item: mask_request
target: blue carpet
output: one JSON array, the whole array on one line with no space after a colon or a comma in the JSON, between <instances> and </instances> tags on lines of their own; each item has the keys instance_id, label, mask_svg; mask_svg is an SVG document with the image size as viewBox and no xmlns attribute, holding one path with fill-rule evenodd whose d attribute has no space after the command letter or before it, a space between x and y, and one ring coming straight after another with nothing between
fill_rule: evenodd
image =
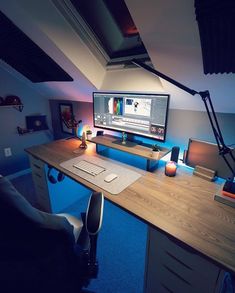
<instances>
[{"instance_id":1,"label":"blue carpet","mask_svg":"<svg viewBox=\"0 0 235 293\"><path fill-rule=\"evenodd\" d=\"M99 273L97 279L92 280L88 288L97 293L142 293L144 284L145 257L147 233L147 226L142 222L105 200L104 207L104 212L102 229L99 234L97 256L99 263ZM76 184L76 189L75 191L78 195L78 200L61 212L67 212L76 216L79 216L81 212L86 211L90 191L86 188ZM19 191L32 203L36 202L36 198L31 173L11 181ZM62 189L63 184L56 187L60 189L60 193L69 195L71 190Z\"/></svg>"},{"instance_id":2,"label":"blue carpet","mask_svg":"<svg viewBox=\"0 0 235 293\"><path fill-rule=\"evenodd\" d=\"M147 226L134 217L123 211L107 201L105 201L104 210L103 223L98 240L98 253L99 269L98 279L92 280L88 288L98 293L142 293L144 284L145 254L146 248ZM87 197L81 199L64 211L69 212L74 215L78 215L80 212L85 210L87 205Z\"/></svg>"}]
</instances>

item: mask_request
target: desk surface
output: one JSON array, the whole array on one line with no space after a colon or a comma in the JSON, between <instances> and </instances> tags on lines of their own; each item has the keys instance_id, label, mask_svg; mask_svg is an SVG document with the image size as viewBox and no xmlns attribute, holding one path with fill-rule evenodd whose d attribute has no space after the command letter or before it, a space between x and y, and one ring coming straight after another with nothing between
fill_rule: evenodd
<instances>
[{"instance_id":1,"label":"desk surface","mask_svg":"<svg viewBox=\"0 0 235 293\"><path fill-rule=\"evenodd\" d=\"M102 191L106 199L139 218L154 227L169 234L203 254L229 270L235 272L235 209L213 200L215 192L219 189L219 185L202 179L193 175L191 170L181 167L178 168L176 177L168 177L164 175L163 167L158 169L153 173L143 171L143 176L130 186L117 195L112 195L105 191L68 171L64 170L59 164L67 160L84 153L94 155L94 146L91 142L86 150L77 149L80 143L78 140L73 139L69 140L60 140L47 144L36 146L26 149L28 153L51 165L57 169L62 171L68 176L91 189L97 191ZM74 152L75 148L79 151Z\"/></svg>"}]
</instances>

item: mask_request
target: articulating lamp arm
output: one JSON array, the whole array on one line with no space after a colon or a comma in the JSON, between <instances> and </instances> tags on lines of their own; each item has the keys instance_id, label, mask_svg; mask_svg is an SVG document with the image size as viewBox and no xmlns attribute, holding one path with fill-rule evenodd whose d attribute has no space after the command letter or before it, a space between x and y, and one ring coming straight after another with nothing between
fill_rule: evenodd
<instances>
[{"instance_id":1,"label":"articulating lamp arm","mask_svg":"<svg viewBox=\"0 0 235 293\"><path fill-rule=\"evenodd\" d=\"M235 158L232 152L232 149L227 146L226 145L224 141L222 133L220 129L220 128L214 108L211 100L209 91L203 91L205 92L200 92L198 93L201 97L204 103L206 110L212 129L217 145L219 151L219 155L221 155L232 174L231 178L228 178L229 181L233 181L235 176L235 168L233 168L233 166L235 163ZM233 165L232 165L228 159L229 155L231 157L233 164Z\"/></svg>"},{"instance_id":2,"label":"articulating lamp arm","mask_svg":"<svg viewBox=\"0 0 235 293\"><path fill-rule=\"evenodd\" d=\"M162 78L167 81L183 90L192 95L194 95L199 94L202 99L204 103L209 120L211 125L216 142L218 147L219 153L223 158L225 162L232 174L231 178L227 178L231 183L231 184L235 185L235 182L233 183L233 182L235 175L235 158L232 152L231 148L228 147L224 142L223 136L219 126L215 111L211 100L209 91L206 91L198 92L187 87L171 78L140 61L133 58L132 63L133 63L157 76ZM229 155L232 159L232 163L229 162L228 157ZM233 187L231 186L232 189L235 189L235 186Z\"/></svg>"}]
</instances>

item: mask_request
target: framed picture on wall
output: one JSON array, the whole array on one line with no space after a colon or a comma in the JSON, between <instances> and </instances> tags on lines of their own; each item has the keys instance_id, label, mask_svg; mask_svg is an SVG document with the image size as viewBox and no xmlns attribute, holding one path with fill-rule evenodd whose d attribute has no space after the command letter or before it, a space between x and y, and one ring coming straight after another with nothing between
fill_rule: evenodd
<instances>
[{"instance_id":1,"label":"framed picture on wall","mask_svg":"<svg viewBox=\"0 0 235 293\"><path fill-rule=\"evenodd\" d=\"M60 117L61 131L65 133L72 134L73 134L73 130L72 128L68 128L67 126L71 121L73 118L73 108L72 104L68 104L62 103L60 104L59 105L59 113Z\"/></svg>"}]
</instances>

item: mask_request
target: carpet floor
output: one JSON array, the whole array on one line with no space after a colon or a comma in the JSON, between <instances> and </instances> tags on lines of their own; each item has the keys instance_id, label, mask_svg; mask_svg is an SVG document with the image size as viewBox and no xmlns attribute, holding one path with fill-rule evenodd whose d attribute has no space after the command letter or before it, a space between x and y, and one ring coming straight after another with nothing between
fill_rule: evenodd
<instances>
[{"instance_id":1,"label":"carpet floor","mask_svg":"<svg viewBox=\"0 0 235 293\"><path fill-rule=\"evenodd\" d=\"M105 200L104 208L103 223L102 228L99 234L97 256L99 263L99 271L98 278L94 280L93 279L87 288L97 293L142 293L144 284L145 255L146 251L147 226L136 218ZM35 202L34 190L31 173L17 178L12 181L16 188L34 205ZM82 197L77 201L63 211L75 215L79 215L79 213L86 210L88 198L86 197Z\"/></svg>"}]
</instances>

